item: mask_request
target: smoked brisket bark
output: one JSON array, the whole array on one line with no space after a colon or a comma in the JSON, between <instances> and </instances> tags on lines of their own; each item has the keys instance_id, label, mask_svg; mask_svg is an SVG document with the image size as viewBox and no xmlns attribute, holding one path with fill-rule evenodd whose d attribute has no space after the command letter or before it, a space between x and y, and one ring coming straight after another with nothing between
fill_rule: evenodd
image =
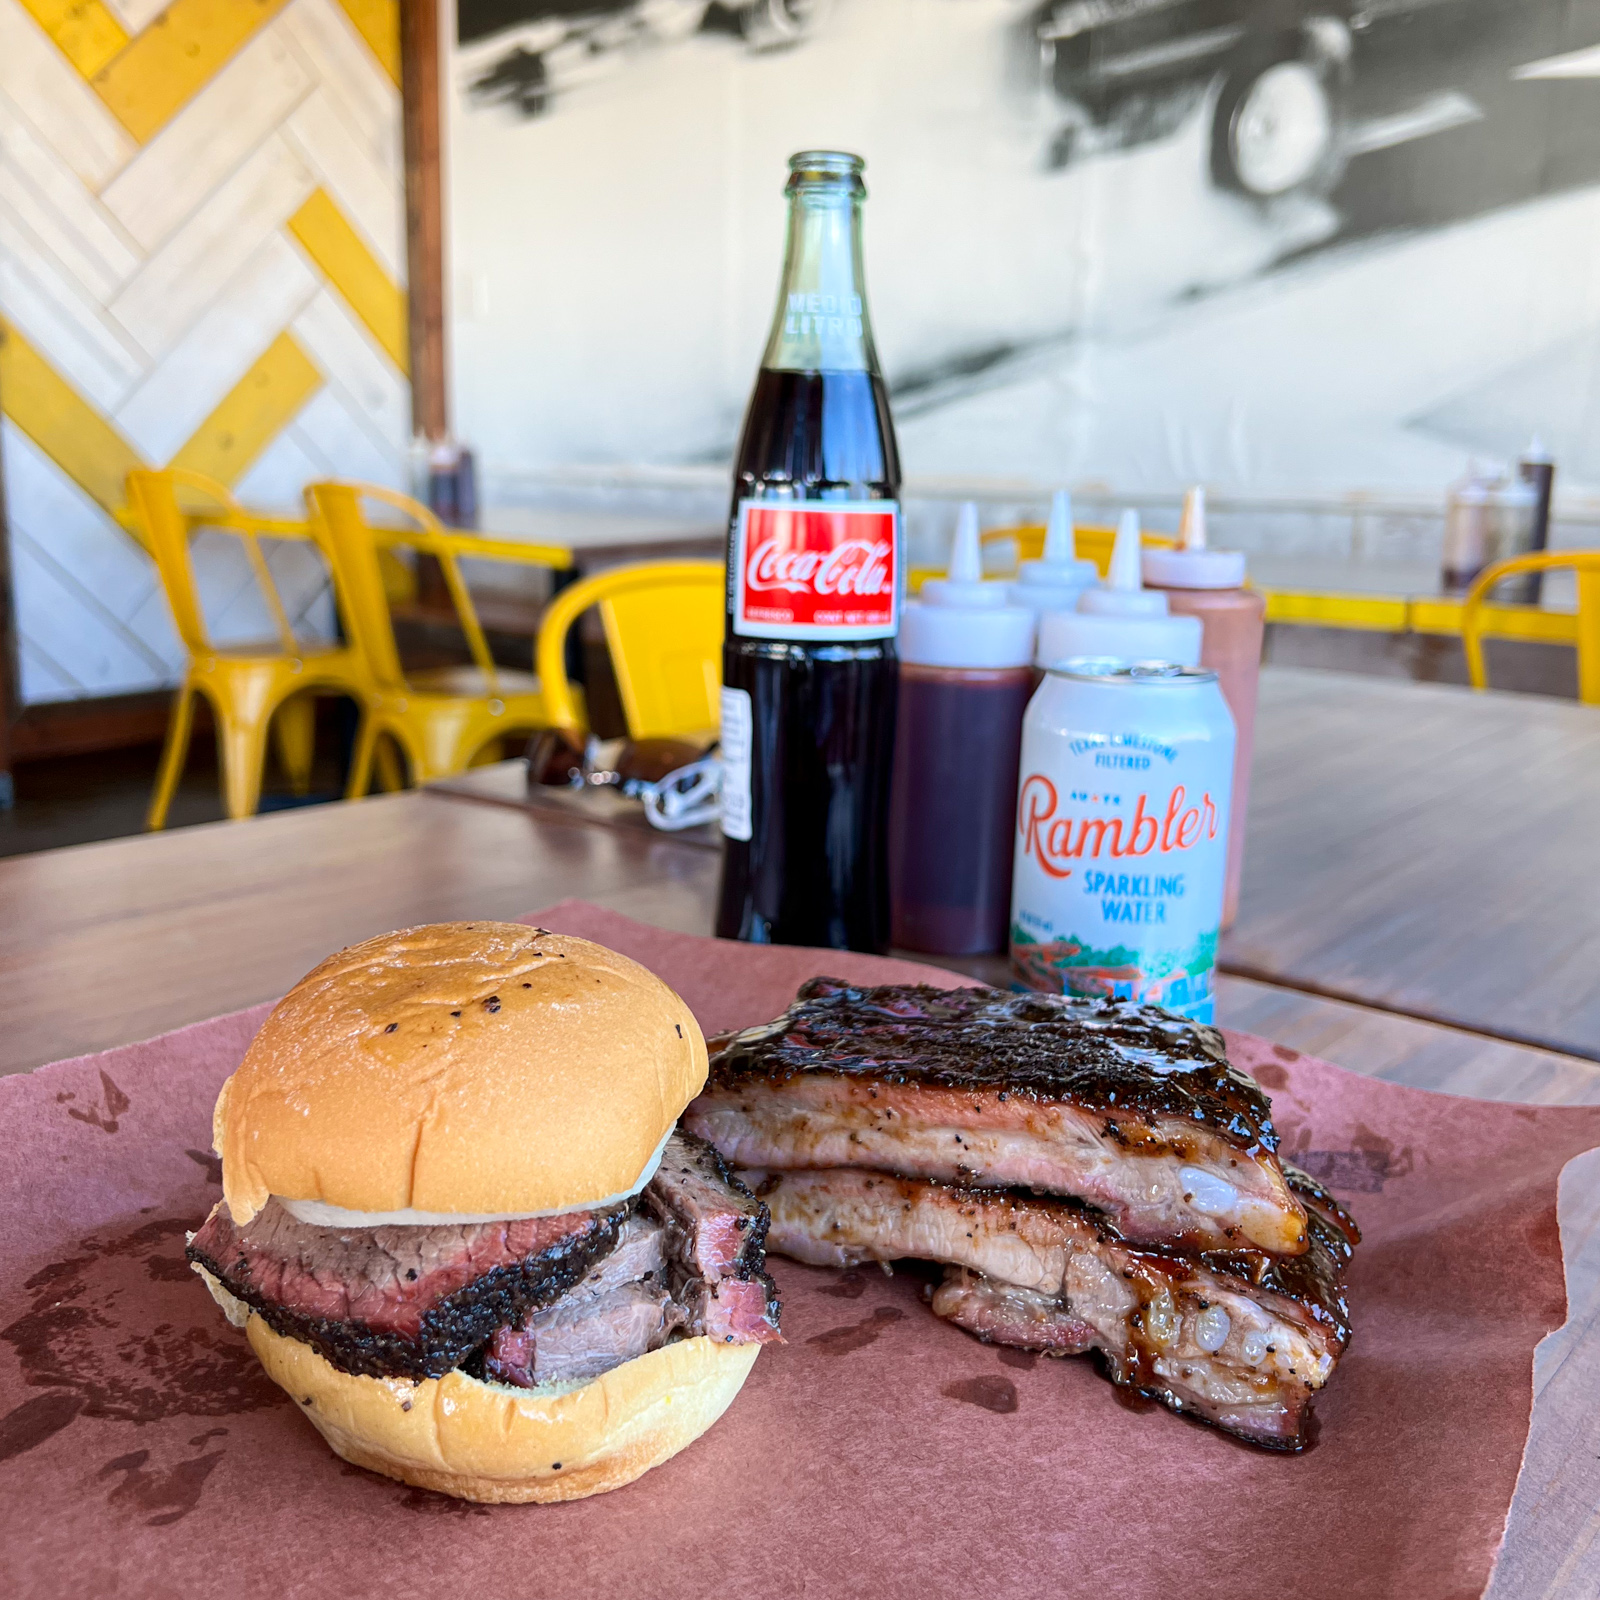
<instances>
[{"instance_id":1,"label":"smoked brisket bark","mask_svg":"<svg viewBox=\"0 0 1600 1600\"><path fill-rule=\"evenodd\" d=\"M961 1187L852 1169L746 1174L770 1207L772 1248L806 1262L841 1266L914 1257L947 1264L945 1282L932 1296L933 1311L987 1341L1061 1355L1100 1350L1113 1380L1256 1443L1287 1450L1301 1447L1311 1398L1328 1380L1351 1332L1340 1278L1359 1234L1337 1202L1296 1173L1291 1178L1310 1203L1309 1248L1299 1256L1274 1259L1255 1254L1206 1253L1197 1257L1130 1244L1105 1219L1079 1203L1011 1191Z\"/></svg>"},{"instance_id":2,"label":"smoked brisket bark","mask_svg":"<svg viewBox=\"0 0 1600 1600\"><path fill-rule=\"evenodd\" d=\"M219 1202L187 1247L188 1260L212 1274L230 1293L260 1313L275 1332L308 1344L344 1372L414 1378L439 1377L463 1361L501 1326L520 1323L529 1310L552 1303L615 1245L630 1208L626 1205L547 1218L430 1227L324 1228L302 1223L273 1198L243 1230L235 1226L224 1202Z\"/></svg>"},{"instance_id":3,"label":"smoked brisket bark","mask_svg":"<svg viewBox=\"0 0 1600 1600\"><path fill-rule=\"evenodd\" d=\"M669 1142L656 1174L641 1197L643 1207L664 1224L674 1297L689 1311L691 1331L725 1343L778 1341L779 1302L774 1281L763 1271L769 1222L768 1209L740 1182L712 1144L680 1129Z\"/></svg>"},{"instance_id":4,"label":"smoked brisket bark","mask_svg":"<svg viewBox=\"0 0 1600 1600\"><path fill-rule=\"evenodd\" d=\"M1016 1187L1082 1199L1108 1214L1126 1238L1167 1247L1297 1254L1307 1248L1307 1214L1281 1172L1268 1102L1256 1083L1229 1065L1220 1033L1151 1007L981 988L944 990L918 985L858 987L819 977L805 984L783 1017L732 1036L712 1055L709 1084L684 1115L683 1125L711 1142L736 1167L792 1170L851 1166L951 1182Z\"/></svg>"},{"instance_id":5,"label":"smoked brisket bark","mask_svg":"<svg viewBox=\"0 0 1600 1600\"><path fill-rule=\"evenodd\" d=\"M641 1195L639 1212L630 1218L615 1249L554 1304L534 1312L517 1325L499 1329L481 1362L481 1377L518 1386L585 1381L678 1337L706 1336L728 1344L780 1341L776 1288L763 1270L769 1213L704 1142L679 1131L669 1141L658 1170Z\"/></svg>"}]
</instances>

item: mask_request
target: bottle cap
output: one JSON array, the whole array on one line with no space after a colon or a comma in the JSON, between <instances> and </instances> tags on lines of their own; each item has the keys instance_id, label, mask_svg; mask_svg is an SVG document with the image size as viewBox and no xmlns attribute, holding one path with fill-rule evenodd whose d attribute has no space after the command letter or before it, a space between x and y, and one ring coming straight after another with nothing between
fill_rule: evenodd
<instances>
[{"instance_id":1,"label":"bottle cap","mask_svg":"<svg viewBox=\"0 0 1600 1600\"><path fill-rule=\"evenodd\" d=\"M1530 465L1541 465L1550 464L1552 459L1540 435L1535 433L1531 438L1528 446L1521 457L1521 462Z\"/></svg>"},{"instance_id":2,"label":"bottle cap","mask_svg":"<svg viewBox=\"0 0 1600 1600\"><path fill-rule=\"evenodd\" d=\"M1071 499L1067 490L1059 490L1054 494L1041 559L1021 562L1017 580L1011 587L1011 603L1028 607L1036 613L1072 609L1079 593L1098 580L1098 570L1091 560L1076 558Z\"/></svg>"},{"instance_id":3,"label":"bottle cap","mask_svg":"<svg viewBox=\"0 0 1600 1600\"><path fill-rule=\"evenodd\" d=\"M1162 588L1217 590L1243 587L1246 575L1246 560L1243 552L1212 550L1207 544L1204 488L1195 485L1186 493L1176 549L1148 549L1142 553L1142 568L1145 581Z\"/></svg>"},{"instance_id":4,"label":"bottle cap","mask_svg":"<svg viewBox=\"0 0 1600 1600\"><path fill-rule=\"evenodd\" d=\"M1034 660L1037 666L1048 669L1077 657L1109 658L1121 662L1163 660L1185 666L1199 665L1203 633L1201 619L1190 615L1139 617L1118 617L1069 612L1051 612L1039 618L1039 640Z\"/></svg>"},{"instance_id":5,"label":"bottle cap","mask_svg":"<svg viewBox=\"0 0 1600 1600\"><path fill-rule=\"evenodd\" d=\"M903 609L898 644L899 659L909 664L973 669L1027 666L1033 655L1034 613L1028 609L1007 604L1007 585L982 582L977 507L969 502L961 508L947 578L926 580L919 600L908 602Z\"/></svg>"},{"instance_id":6,"label":"bottle cap","mask_svg":"<svg viewBox=\"0 0 1600 1600\"><path fill-rule=\"evenodd\" d=\"M1121 515L1106 583L1081 592L1075 611L1050 612L1040 617L1036 665L1047 668L1072 657L1106 657L1123 661L1164 660L1186 665L1198 665L1203 628L1198 617L1167 615L1167 597L1159 591L1144 591L1140 582L1138 515L1131 508Z\"/></svg>"},{"instance_id":7,"label":"bottle cap","mask_svg":"<svg viewBox=\"0 0 1600 1600\"><path fill-rule=\"evenodd\" d=\"M1139 518L1132 508L1123 511L1118 527L1107 577L1103 582L1085 590L1079 596L1077 608L1080 613L1114 617L1159 617L1168 614L1168 602L1163 592L1144 590L1141 579Z\"/></svg>"}]
</instances>

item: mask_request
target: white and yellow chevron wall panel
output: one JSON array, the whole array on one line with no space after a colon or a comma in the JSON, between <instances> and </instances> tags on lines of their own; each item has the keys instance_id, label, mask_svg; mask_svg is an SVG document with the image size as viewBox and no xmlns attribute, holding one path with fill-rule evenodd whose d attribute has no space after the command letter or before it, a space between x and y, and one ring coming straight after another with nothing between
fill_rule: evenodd
<instances>
[{"instance_id":1,"label":"white and yellow chevron wall panel","mask_svg":"<svg viewBox=\"0 0 1600 1600\"><path fill-rule=\"evenodd\" d=\"M330 475L401 484L409 426L404 278L405 238L397 0L0 0L0 426L24 703L147 689L175 682L183 662L151 564L115 522L127 469L140 464L190 466L229 483L246 503L292 508L304 483ZM271 629L234 542L219 536L195 549L209 621L219 640L266 636ZM294 612L324 626L331 617L323 572L307 548L276 543L269 558Z\"/></svg>"}]
</instances>

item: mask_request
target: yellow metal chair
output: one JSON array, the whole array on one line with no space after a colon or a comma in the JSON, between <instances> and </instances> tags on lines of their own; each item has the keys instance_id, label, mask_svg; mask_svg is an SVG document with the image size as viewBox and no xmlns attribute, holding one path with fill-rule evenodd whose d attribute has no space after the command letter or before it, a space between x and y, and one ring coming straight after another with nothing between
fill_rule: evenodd
<instances>
[{"instance_id":1,"label":"yellow metal chair","mask_svg":"<svg viewBox=\"0 0 1600 1600\"><path fill-rule=\"evenodd\" d=\"M1472 688L1482 690L1488 686L1482 641L1485 632L1501 632L1487 628L1481 612L1490 591L1504 579L1520 574L1567 568L1576 572L1578 607L1577 626L1578 680L1579 698L1582 703L1600 705L1600 550L1536 552L1503 560L1484 570L1473 583L1461 606L1461 631ZM1517 611L1534 612L1537 608L1521 607Z\"/></svg>"},{"instance_id":2,"label":"yellow metal chair","mask_svg":"<svg viewBox=\"0 0 1600 1600\"><path fill-rule=\"evenodd\" d=\"M508 734L548 727L550 719L538 678L495 665L459 564L461 558L489 559L562 569L571 565L571 552L559 547L484 538L445 529L426 507L407 496L373 485L325 482L307 489L314 529L330 560L348 632L366 662L368 677L366 713L351 765L346 798L358 798L367 792L379 740L388 735L405 755L414 784L422 784L462 772L488 747ZM382 553L398 543L436 558L474 664L404 672L394 636ZM378 502L402 513L413 526L369 523L362 501Z\"/></svg>"},{"instance_id":3,"label":"yellow metal chair","mask_svg":"<svg viewBox=\"0 0 1600 1600\"><path fill-rule=\"evenodd\" d=\"M223 485L200 474L179 469L137 469L128 475L129 527L156 563L180 639L190 659L175 698L146 826L163 829L185 762L191 735L195 694L205 695L214 713L224 802L230 819L251 817L258 808L269 726L275 736L279 755L296 794L308 792L313 754L313 694L347 694L364 705L370 679L363 659L349 648L305 649L295 637L258 542L259 533L283 534L283 525L247 514ZM192 526L213 527L238 537L275 626L276 643L216 646L209 637L194 574L189 541Z\"/></svg>"},{"instance_id":4,"label":"yellow metal chair","mask_svg":"<svg viewBox=\"0 0 1600 1600\"><path fill-rule=\"evenodd\" d=\"M535 661L551 726L581 733L587 730L584 714L564 671L565 639L574 621L591 606L598 606L630 738L713 739L718 728L720 679L726 588L723 565L709 562L666 562L617 567L576 583L559 593L542 621L536 644Z\"/></svg>"}]
</instances>

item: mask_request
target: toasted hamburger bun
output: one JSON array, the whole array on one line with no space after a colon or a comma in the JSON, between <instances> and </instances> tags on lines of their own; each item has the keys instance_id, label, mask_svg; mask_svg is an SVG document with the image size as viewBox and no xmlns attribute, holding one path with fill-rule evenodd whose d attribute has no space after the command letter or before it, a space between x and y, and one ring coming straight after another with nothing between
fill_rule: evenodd
<instances>
[{"instance_id":1,"label":"toasted hamburger bun","mask_svg":"<svg viewBox=\"0 0 1600 1600\"><path fill-rule=\"evenodd\" d=\"M480 922L427 925L380 936L337 953L300 981L271 1013L215 1105L214 1134L229 1211L242 1227L272 1196L366 1214L337 1220L358 1227L376 1213L397 1222L530 1214L596 1206L632 1190L708 1073L705 1041L686 1003L644 967L593 942L515 924Z\"/></svg>"},{"instance_id":2,"label":"toasted hamburger bun","mask_svg":"<svg viewBox=\"0 0 1600 1600\"><path fill-rule=\"evenodd\" d=\"M626 1363L575 1389L553 1395L482 1382L458 1370L420 1382L352 1375L335 1368L309 1346L274 1332L252 1312L245 1331L267 1374L287 1392L341 1459L415 1486L486 1504L577 1499L623 1486L679 1452L715 1424L737 1395L759 1352L759 1344L724 1345L702 1336L670 1344Z\"/></svg>"}]
</instances>

